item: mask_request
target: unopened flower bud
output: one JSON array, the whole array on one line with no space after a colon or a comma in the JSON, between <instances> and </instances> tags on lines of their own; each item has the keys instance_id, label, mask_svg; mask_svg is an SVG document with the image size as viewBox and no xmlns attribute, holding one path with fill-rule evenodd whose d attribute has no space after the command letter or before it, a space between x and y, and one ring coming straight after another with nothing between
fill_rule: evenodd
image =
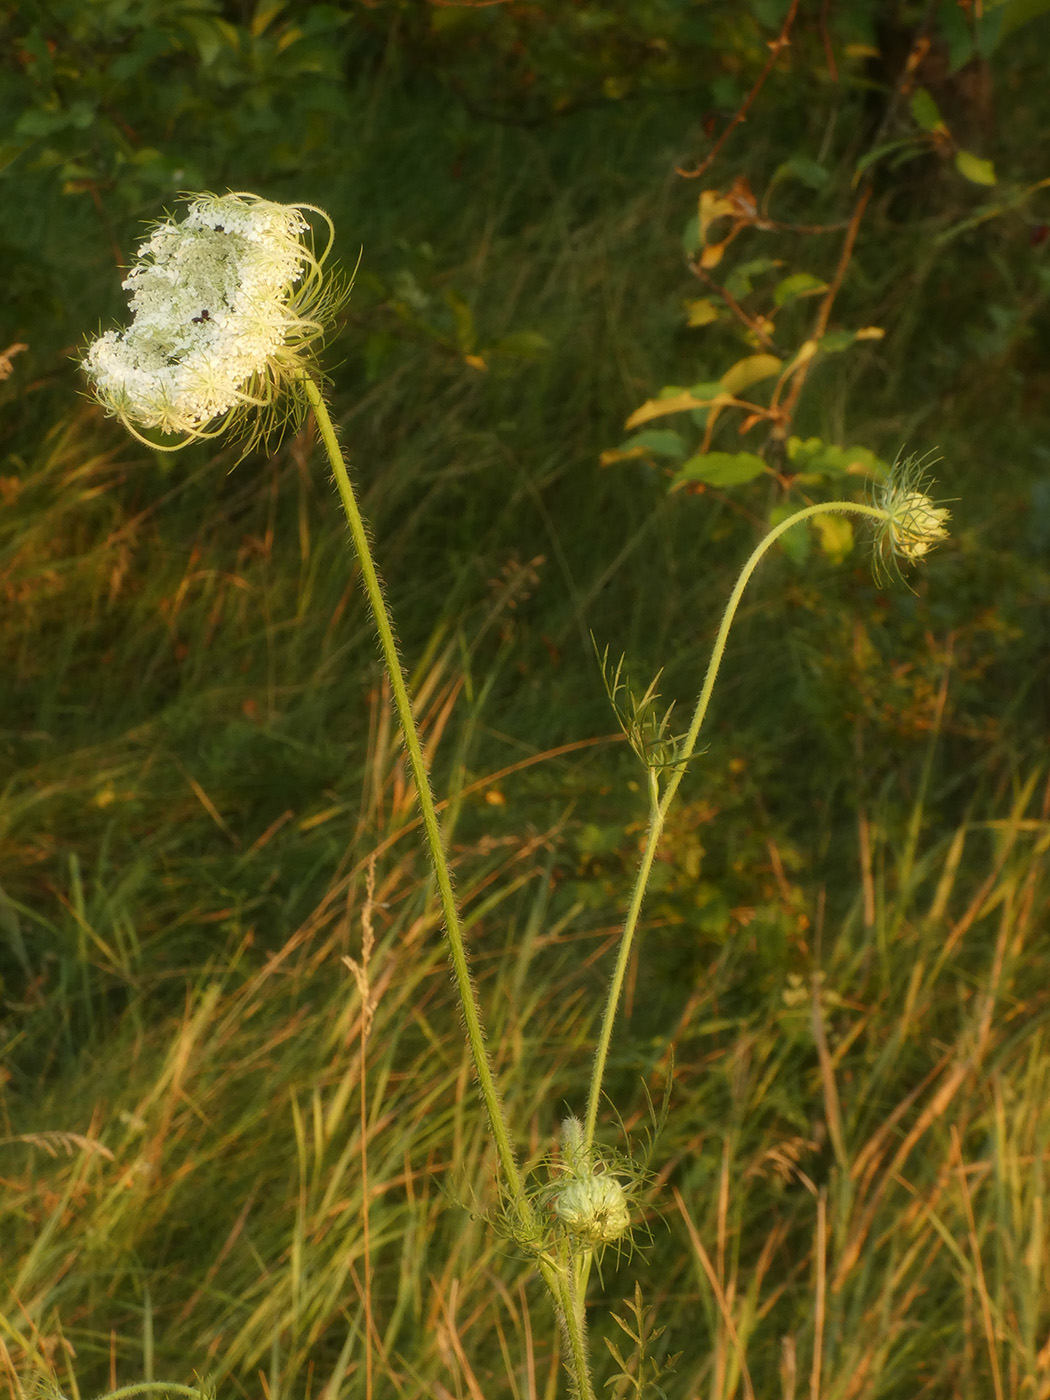
<instances>
[{"instance_id":1,"label":"unopened flower bud","mask_svg":"<svg viewBox=\"0 0 1050 1400\"><path fill-rule=\"evenodd\" d=\"M936 506L930 497L919 491L907 491L891 499L891 515L889 527L893 534L896 550L912 562L926 555L932 546L949 535L944 525L950 518L950 513L947 509Z\"/></svg>"},{"instance_id":2,"label":"unopened flower bud","mask_svg":"<svg viewBox=\"0 0 1050 1400\"><path fill-rule=\"evenodd\" d=\"M876 530L876 576L884 572L892 576L900 577L900 561L911 563L924 559L933 547L948 536L947 524L951 514L946 508L937 505L928 492L930 481L922 460L911 457L896 464L890 477L875 490L873 503L884 515Z\"/></svg>"},{"instance_id":3,"label":"unopened flower bud","mask_svg":"<svg viewBox=\"0 0 1050 1400\"><path fill-rule=\"evenodd\" d=\"M610 1175L589 1173L578 1177L566 1179L554 1198L554 1210L570 1235L585 1245L594 1246L612 1243L623 1237L630 1225L626 1194L620 1182Z\"/></svg>"}]
</instances>

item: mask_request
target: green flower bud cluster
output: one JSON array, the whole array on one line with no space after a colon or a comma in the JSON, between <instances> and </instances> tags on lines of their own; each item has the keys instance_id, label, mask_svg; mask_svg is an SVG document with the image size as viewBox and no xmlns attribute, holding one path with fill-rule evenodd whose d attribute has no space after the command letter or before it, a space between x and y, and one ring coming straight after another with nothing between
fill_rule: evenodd
<instances>
[{"instance_id":1,"label":"green flower bud cluster","mask_svg":"<svg viewBox=\"0 0 1050 1400\"><path fill-rule=\"evenodd\" d=\"M567 1174L557 1185L552 1200L554 1212L571 1238L582 1245L592 1248L616 1242L624 1237L631 1225L626 1189L617 1178L592 1164L584 1146L582 1126L576 1118L568 1118L562 1127L562 1145Z\"/></svg>"}]
</instances>

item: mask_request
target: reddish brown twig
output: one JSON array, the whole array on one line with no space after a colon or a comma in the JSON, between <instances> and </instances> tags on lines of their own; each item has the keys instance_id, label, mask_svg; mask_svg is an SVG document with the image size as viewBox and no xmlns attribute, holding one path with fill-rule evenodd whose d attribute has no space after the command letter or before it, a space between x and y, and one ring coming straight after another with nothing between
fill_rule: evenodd
<instances>
[{"instance_id":1,"label":"reddish brown twig","mask_svg":"<svg viewBox=\"0 0 1050 1400\"><path fill-rule=\"evenodd\" d=\"M694 179L704 175L716 158L735 128L746 119L747 114L757 97L781 52L790 43L789 34L797 13L799 0L793 0L779 34L769 45L770 57L752 88L708 154L695 170L687 171L676 167L676 173L685 178Z\"/></svg>"},{"instance_id":2,"label":"reddish brown twig","mask_svg":"<svg viewBox=\"0 0 1050 1400\"><path fill-rule=\"evenodd\" d=\"M819 305L810 337L811 341L819 341L826 332L833 306L852 257L854 247L864 213L872 192L870 184L865 184L854 206L835 273ZM789 376L787 392L781 405L777 422L770 435L773 441L782 442L788 434L795 409L809 371L816 357L812 355L801 362ZM771 408L777 407L779 386L774 394Z\"/></svg>"}]
</instances>

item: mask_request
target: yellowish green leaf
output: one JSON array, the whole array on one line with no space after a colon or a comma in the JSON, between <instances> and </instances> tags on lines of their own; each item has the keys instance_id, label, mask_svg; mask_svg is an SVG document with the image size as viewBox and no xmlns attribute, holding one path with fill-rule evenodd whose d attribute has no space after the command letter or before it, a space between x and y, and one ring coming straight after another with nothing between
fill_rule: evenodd
<instances>
[{"instance_id":1,"label":"yellowish green leaf","mask_svg":"<svg viewBox=\"0 0 1050 1400\"><path fill-rule=\"evenodd\" d=\"M778 374L782 367L782 361L776 356L769 354L757 354L743 359L735 363L721 378L722 386L727 393L736 396L754 384Z\"/></svg>"},{"instance_id":2,"label":"yellowish green leaf","mask_svg":"<svg viewBox=\"0 0 1050 1400\"><path fill-rule=\"evenodd\" d=\"M819 294L826 290L828 284L810 273L800 272L783 279L777 286L774 293L775 304L780 307L800 298Z\"/></svg>"},{"instance_id":3,"label":"yellowish green leaf","mask_svg":"<svg viewBox=\"0 0 1050 1400\"><path fill-rule=\"evenodd\" d=\"M706 408L716 405L727 405L733 402L732 396L726 393L722 393L709 397L698 397L687 390L670 397L650 399L639 408L626 420L625 427L630 429L657 418L700 408Z\"/></svg>"},{"instance_id":4,"label":"yellowish green leaf","mask_svg":"<svg viewBox=\"0 0 1050 1400\"><path fill-rule=\"evenodd\" d=\"M673 479L672 488L691 482L697 482L720 487L734 486L745 483L767 473L769 469L759 456L749 453L737 453L714 452L696 455L685 462Z\"/></svg>"},{"instance_id":5,"label":"yellowish green leaf","mask_svg":"<svg viewBox=\"0 0 1050 1400\"><path fill-rule=\"evenodd\" d=\"M917 125L929 133L947 133L948 129L933 98L926 88L918 88L913 95L910 102L910 108L911 114Z\"/></svg>"},{"instance_id":6,"label":"yellowish green leaf","mask_svg":"<svg viewBox=\"0 0 1050 1400\"><path fill-rule=\"evenodd\" d=\"M717 320L720 314L718 306L711 299L703 298L686 301L687 323L688 327L701 327L709 324Z\"/></svg>"},{"instance_id":7,"label":"yellowish green leaf","mask_svg":"<svg viewBox=\"0 0 1050 1400\"><path fill-rule=\"evenodd\" d=\"M822 552L834 563L840 563L851 552L854 536L852 524L846 516L836 513L815 515L812 519L812 524L818 536Z\"/></svg>"},{"instance_id":8,"label":"yellowish green leaf","mask_svg":"<svg viewBox=\"0 0 1050 1400\"><path fill-rule=\"evenodd\" d=\"M955 156L955 165L960 174L969 181L976 184L987 186L994 186L997 182L993 164L990 160L979 157L971 152L964 150L959 150Z\"/></svg>"}]
</instances>

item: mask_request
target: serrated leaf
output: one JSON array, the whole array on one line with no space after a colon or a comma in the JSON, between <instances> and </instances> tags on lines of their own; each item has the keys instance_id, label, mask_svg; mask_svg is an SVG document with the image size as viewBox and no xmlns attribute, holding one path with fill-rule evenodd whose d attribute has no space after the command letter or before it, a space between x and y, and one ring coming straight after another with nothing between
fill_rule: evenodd
<instances>
[{"instance_id":1,"label":"serrated leaf","mask_svg":"<svg viewBox=\"0 0 1050 1400\"><path fill-rule=\"evenodd\" d=\"M923 130L931 133L940 132L947 132L948 129L942 118L937 105L926 88L918 88L913 95L910 102L910 109L913 119Z\"/></svg>"},{"instance_id":2,"label":"serrated leaf","mask_svg":"<svg viewBox=\"0 0 1050 1400\"><path fill-rule=\"evenodd\" d=\"M767 473L768 468L761 458L754 454L715 452L704 454L698 454L685 462L672 481L672 489L688 482L701 482L708 485L725 487L743 484Z\"/></svg>"},{"instance_id":3,"label":"serrated leaf","mask_svg":"<svg viewBox=\"0 0 1050 1400\"><path fill-rule=\"evenodd\" d=\"M955 167L964 178L973 183L985 186L994 186L997 182L993 164L990 160L979 157L969 151L959 150L955 156Z\"/></svg>"},{"instance_id":4,"label":"serrated leaf","mask_svg":"<svg viewBox=\"0 0 1050 1400\"><path fill-rule=\"evenodd\" d=\"M757 354L745 358L737 362L722 376L721 383L722 387L727 393L736 396L754 384L779 373L782 367L782 361L776 356L769 354Z\"/></svg>"},{"instance_id":5,"label":"serrated leaf","mask_svg":"<svg viewBox=\"0 0 1050 1400\"><path fill-rule=\"evenodd\" d=\"M782 307L792 301L805 296L816 295L826 290L828 284L810 273L800 272L783 279L776 287L774 293L774 302L777 307Z\"/></svg>"}]
</instances>

